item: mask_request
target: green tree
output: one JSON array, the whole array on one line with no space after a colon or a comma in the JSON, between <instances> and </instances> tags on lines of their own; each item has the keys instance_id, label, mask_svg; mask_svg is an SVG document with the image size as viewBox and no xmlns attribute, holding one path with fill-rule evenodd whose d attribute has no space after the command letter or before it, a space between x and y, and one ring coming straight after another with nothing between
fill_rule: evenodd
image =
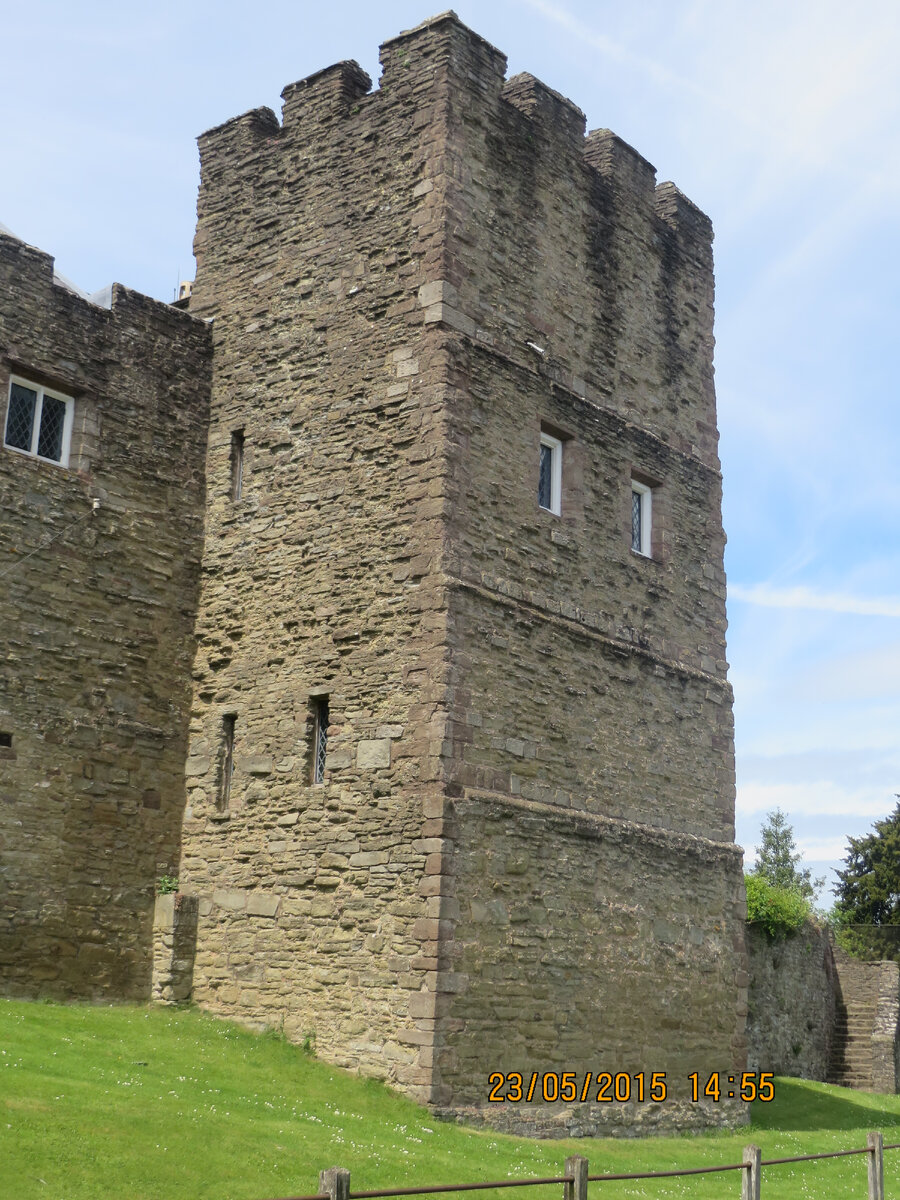
<instances>
[{"instance_id":1,"label":"green tree","mask_svg":"<svg viewBox=\"0 0 900 1200\"><path fill-rule=\"evenodd\" d=\"M842 922L851 924L880 926L900 924L900 801L891 815L874 823L873 832L861 838L848 838L848 852L844 860L846 868L837 872L839 882L835 889L837 900L836 909Z\"/></svg>"},{"instance_id":2,"label":"green tree","mask_svg":"<svg viewBox=\"0 0 900 1200\"><path fill-rule=\"evenodd\" d=\"M807 901L811 901L825 882L824 877L813 879L809 868L801 868L802 855L797 851L792 827L781 810L777 808L767 813L760 832L760 841L757 851L757 859L752 874L764 880L773 887L797 893Z\"/></svg>"}]
</instances>

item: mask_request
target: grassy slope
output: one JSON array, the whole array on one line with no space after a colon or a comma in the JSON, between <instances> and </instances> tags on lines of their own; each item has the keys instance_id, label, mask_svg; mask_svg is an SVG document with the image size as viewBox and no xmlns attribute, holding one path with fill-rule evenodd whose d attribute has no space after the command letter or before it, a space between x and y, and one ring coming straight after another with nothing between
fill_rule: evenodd
<instances>
[{"instance_id":1,"label":"grassy slope","mask_svg":"<svg viewBox=\"0 0 900 1200\"><path fill-rule=\"evenodd\" d=\"M581 1153L589 1157L591 1173L651 1170L739 1161L744 1143L757 1142L766 1158L863 1146L867 1129L882 1129L888 1142L900 1142L900 1097L871 1096L793 1080L777 1080L775 1102L753 1107L754 1126L735 1135L636 1140L528 1141L479 1132L440 1122L378 1084L329 1069L276 1037L257 1036L189 1010L73 1007L0 1001L0 1198L87 1200L255 1200L316 1192L319 1169L339 1164L352 1170L352 1189L560 1174L566 1154ZM762 1179L765 1200L865 1196L865 1158L861 1156L828 1162L768 1168ZM738 1172L682 1180L591 1185L591 1200L643 1197L736 1198L741 1194ZM886 1196L900 1200L900 1150L886 1156ZM489 1193L496 1197L559 1200L560 1187Z\"/></svg>"}]
</instances>

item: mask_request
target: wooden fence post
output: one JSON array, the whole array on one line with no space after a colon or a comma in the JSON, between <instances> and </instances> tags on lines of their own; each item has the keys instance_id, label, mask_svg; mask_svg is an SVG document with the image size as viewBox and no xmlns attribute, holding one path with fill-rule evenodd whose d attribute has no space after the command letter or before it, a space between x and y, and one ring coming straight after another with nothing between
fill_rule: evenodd
<instances>
[{"instance_id":1,"label":"wooden fence post","mask_svg":"<svg viewBox=\"0 0 900 1200\"><path fill-rule=\"evenodd\" d=\"M742 1160L746 1167L742 1171L742 1181L741 1200L760 1200L761 1172L761 1149L754 1145L745 1146Z\"/></svg>"},{"instance_id":2,"label":"wooden fence post","mask_svg":"<svg viewBox=\"0 0 900 1200\"><path fill-rule=\"evenodd\" d=\"M319 1191L323 1194L327 1193L331 1200L348 1200L350 1189L350 1171L339 1168L332 1168L319 1172Z\"/></svg>"},{"instance_id":3,"label":"wooden fence post","mask_svg":"<svg viewBox=\"0 0 900 1200\"><path fill-rule=\"evenodd\" d=\"M564 1175L573 1177L573 1182L564 1184L564 1200L587 1200L588 1160L581 1156L573 1156L565 1159Z\"/></svg>"},{"instance_id":4,"label":"wooden fence post","mask_svg":"<svg viewBox=\"0 0 900 1200\"><path fill-rule=\"evenodd\" d=\"M884 1200L883 1151L883 1135L879 1132L869 1132L867 1136L867 1146L871 1152L867 1155L868 1179L868 1200Z\"/></svg>"}]
</instances>

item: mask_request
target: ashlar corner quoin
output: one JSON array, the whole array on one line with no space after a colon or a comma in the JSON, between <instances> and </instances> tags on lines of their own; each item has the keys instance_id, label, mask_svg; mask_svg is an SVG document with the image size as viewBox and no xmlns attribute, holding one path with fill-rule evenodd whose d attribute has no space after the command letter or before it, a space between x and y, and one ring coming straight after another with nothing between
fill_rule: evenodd
<instances>
[{"instance_id":1,"label":"ashlar corner quoin","mask_svg":"<svg viewBox=\"0 0 900 1200\"><path fill-rule=\"evenodd\" d=\"M2 926L3 970L20 990L40 985L60 994L150 995L192 998L208 1010L314 1041L323 1059L379 1076L433 1108L529 1133L693 1127L740 1120L740 1107L689 1102L688 1075L743 1066L746 996L741 855L734 841L733 705L726 677L724 548L712 360L713 282L710 221L612 132L586 132L582 112L529 74L505 80L505 57L448 12L384 43L377 91L357 64L345 61L286 88L281 121L267 108L245 114L202 135L195 280L187 314L120 290L92 334L83 299L33 335L19 296L5 313L3 372L73 399L72 470L9 447L1 454L4 485L16 499L5 538L53 530L103 490L102 507L33 560L6 598L14 628L24 620L25 586L92 569L84 607L62 586L49 597L52 637L20 636L4 716L12 734L3 787L26 829L42 831L17 857L10 888L19 910ZM668 1103L487 1103L490 1072L667 1072ZM5 237L3 264L40 277L32 290L37 311L55 303L50 260ZM111 337L117 321L128 326L130 372L144 363L147 396L119 377L90 338ZM160 898L151 935L154 863L178 873L180 894ZM95 654L84 651L114 599L118 632ZM122 462L114 449L121 429L148 454Z\"/></svg>"}]
</instances>

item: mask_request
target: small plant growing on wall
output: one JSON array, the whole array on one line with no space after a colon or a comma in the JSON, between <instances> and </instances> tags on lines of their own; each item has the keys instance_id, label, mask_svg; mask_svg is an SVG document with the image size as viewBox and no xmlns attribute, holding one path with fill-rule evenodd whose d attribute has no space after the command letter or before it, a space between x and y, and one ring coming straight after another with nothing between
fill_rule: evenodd
<instances>
[{"instance_id":1,"label":"small plant growing on wall","mask_svg":"<svg viewBox=\"0 0 900 1200\"><path fill-rule=\"evenodd\" d=\"M157 878L156 891L157 895L167 895L178 891L179 881L177 877L167 874L162 874Z\"/></svg>"}]
</instances>

